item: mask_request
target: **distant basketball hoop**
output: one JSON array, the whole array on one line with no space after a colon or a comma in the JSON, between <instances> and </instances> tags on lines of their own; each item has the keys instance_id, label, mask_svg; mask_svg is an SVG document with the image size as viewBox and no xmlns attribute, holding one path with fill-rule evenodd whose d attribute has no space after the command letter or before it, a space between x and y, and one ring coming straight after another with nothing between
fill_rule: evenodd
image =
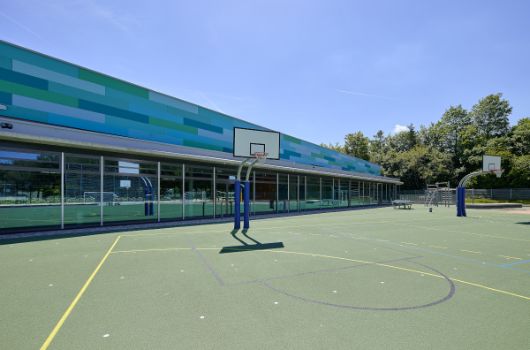
<instances>
[{"instance_id":1,"label":"distant basketball hoop","mask_svg":"<svg viewBox=\"0 0 530 350\"><path fill-rule=\"evenodd\" d=\"M483 172L487 172L495 174L499 179L502 175L503 171L501 168L501 158L500 156L496 156L484 155L483 158Z\"/></svg>"},{"instance_id":2,"label":"distant basketball hoop","mask_svg":"<svg viewBox=\"0 0 530 350\"><path fill-rule=\"evenodd\" d=\"M499 179L502 175L504 170L501 167L501 157L499 156L483 155L483 164L482 169L471 173L465 176L461 179L457 188L457 216L467 216L466 212L465 203L465 188L470 179L480 175L489 174L495 174Z\"/></svg>"}]
</instances>

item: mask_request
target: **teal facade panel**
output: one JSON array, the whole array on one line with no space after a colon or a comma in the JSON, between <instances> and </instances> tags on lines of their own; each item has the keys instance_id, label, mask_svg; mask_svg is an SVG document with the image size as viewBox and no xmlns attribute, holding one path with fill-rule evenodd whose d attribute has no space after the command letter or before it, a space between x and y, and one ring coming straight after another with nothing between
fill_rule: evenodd
<instances>
[{"instance_id":1,"label":"teal facade panel","mask_svg":"<svg viewBox=\"0 0 530 350\"><path fill-rule=\"evenodd\" d=\"M231 153L233 149L232 139L234 127L268 130L269 129L184 101L44 55L5 42L0 40L0 103L9 106L2 114L11 117L126 137ZM288 135L281 134L280 159L311 166L375 175L380 175L380 167L372 163L346 155Z\"/></svg>"}]
</instances>

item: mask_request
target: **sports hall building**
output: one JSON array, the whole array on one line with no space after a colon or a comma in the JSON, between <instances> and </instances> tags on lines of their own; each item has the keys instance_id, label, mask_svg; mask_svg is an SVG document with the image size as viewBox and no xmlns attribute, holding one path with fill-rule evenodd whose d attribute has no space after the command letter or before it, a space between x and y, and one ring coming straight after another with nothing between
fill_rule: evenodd
<instances>
[{"instance_id":1,"label":"sports hall building","mask_svg":"<svg viewBox=\"0 0 530 350\"><path fill-rule=\"evenodd\" d=\"M234 215L234 177L243 158L233 156L234 128L265 130L269 129L51 57L5 42L0 40L0 233L137 223L173 222L186 220L230 218ZM264 214L290 213L387 204L396 194L400 181L382 176L378 165L330 150L286 134L280 134L279 159L269 159L255 167L251 174L251 218Z\"/></svg>"}]
</instances>

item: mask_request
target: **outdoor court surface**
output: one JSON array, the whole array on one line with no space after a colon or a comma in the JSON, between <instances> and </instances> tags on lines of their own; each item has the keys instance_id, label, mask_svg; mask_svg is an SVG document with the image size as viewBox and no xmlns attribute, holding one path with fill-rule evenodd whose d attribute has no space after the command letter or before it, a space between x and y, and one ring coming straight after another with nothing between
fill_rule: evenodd
<instances>
[{"instance_id":1,"label":"outdoor court surface","mask_svg":"<svg viewBox=\"0 0 530 350\"><path fill-rule=\"evenodd\" d=\"M249 244L283 242L284 248L240 251L225 249L229 253L219 254L222 247L244 245L232 236L230 223L90 235L81 237L28 241L0 245L0 330L0 348L5 349L236 349L530 349L530 213L483 210L468 210L468 218L455 218L455 208L435 208L431 214L423 205L415 205L413 210L370 209L268 219L252 221L246 238L240 230L235 237Z\"/></svg>"}]
</instances>

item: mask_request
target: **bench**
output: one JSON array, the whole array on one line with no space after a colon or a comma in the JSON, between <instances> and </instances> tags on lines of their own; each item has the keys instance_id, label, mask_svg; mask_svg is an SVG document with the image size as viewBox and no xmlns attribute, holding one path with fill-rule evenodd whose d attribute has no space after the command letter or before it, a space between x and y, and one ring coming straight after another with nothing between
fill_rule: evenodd
<instances>
[{"instance_id":1,"label":"bench","mask_svg":"<svg viewBox=\"0 0 530 350\"><path fill-rule=\"evenodd\" d=\"M411 209L412 207L413 202L409 200L393 200L392 203L394 209L398 208L399 210L400 208L407 209Z\"/></svg>"}]
</instances>

